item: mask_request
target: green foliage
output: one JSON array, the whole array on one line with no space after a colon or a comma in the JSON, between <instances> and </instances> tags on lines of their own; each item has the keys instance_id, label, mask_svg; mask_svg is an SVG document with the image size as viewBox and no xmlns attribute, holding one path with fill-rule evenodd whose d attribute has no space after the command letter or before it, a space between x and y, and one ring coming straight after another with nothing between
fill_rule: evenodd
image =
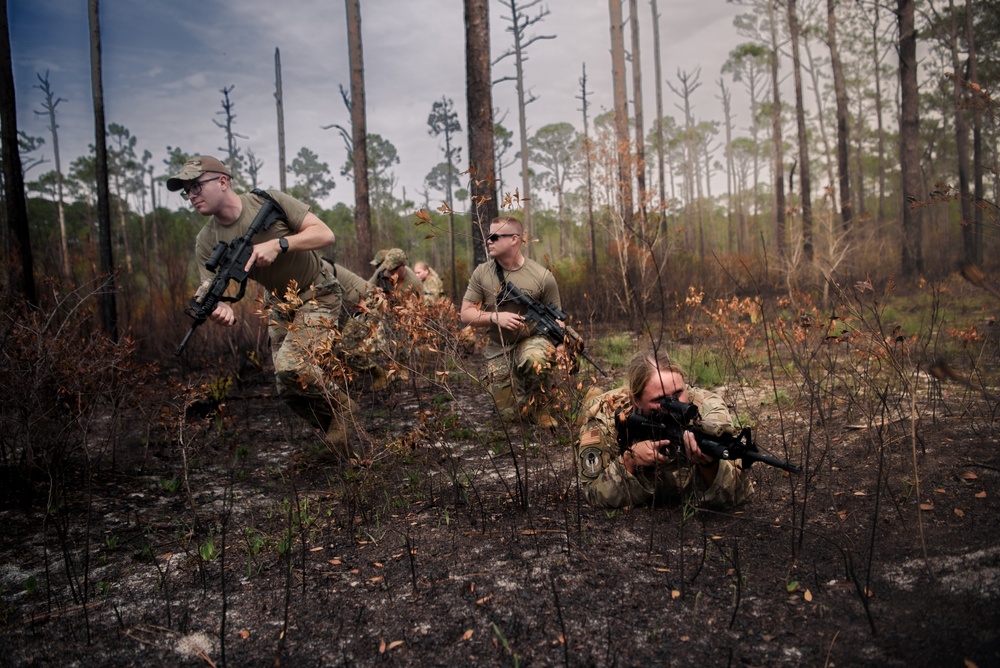
<instances>
[{"instance_id":1,"label":"green foliage","mask_svg":"<svg viewBox=\"0 0 1000 668\"><path fill-rule=\"evenodd\" d=\"M786 390L782 388L777 388L772 390L771 394L768 396L762 396L761 401L761 405L770 405L789 406L793 403L791 398Z\"/></svg>"},{"instance_id":2,"label":"green foliage","mask_svg":"<svg viewBox=\"0 0 1000 668\"><path fill-rule=\"evenodd\" d=\"M302 147L297 155L286 169L290 174L294 174L298 178L295 184L290 190L290 194L315 207L319 200L325 199L335 186L334 180L329 177L330 171L328 164L320 161L317 155L306 147Z\"/></svg>"},{"instance_id":3,"label":"green foliage","mask_svg":"<svg viewBox=\"0 0 1000 668\"><path fill-rule=\"evenodd\" d=\"M232 377L231 376L220 377L208 383L207 386L208 394L214 401L219 402L225 401L229 391L232 387L234 382Z\"/></svg>"},{"instance_id":4,"label":"green foliage","mask_svg":"<svg viewBox=\"0 0 1000 668\"><path fill-rule=\"evenodd\" d=\"M215 545L213 537L209 537L199 548L199 554L202 560L206 562L209 562L215 559L219 553Z\"/></svg>"},{"instance_id":5,"label":"green foliage","mask_svg":"<svg viewBox=\"0 0 1000 668\"><path fill-rule=\"evenodd\" d=\"M180 488L181 484L181 480L177 477L161 480L161 485L162 489L168 493L172 494L177 492Z\"/></svg>"},{"instance_id":6,"label":"green foliage","mask_svg":"<svg viewBox=\"0 0 1000 668\"><path fill-rule=\"evenodd\" d=\"M717 354L711 350L701 349L697 351L692 347L690 360L686 366L692 383L707 388L719 387L725 383L725 374Z\"/></svg>"},{"instance_id":7,"label":"green foliage","mask_svg":"<svg viewBox=\"0 0 1000 668\"><path fill-rule=\"evenodd\" d=\"M620 333L601 338L595 343L594 348L600 357L612 368L620 368L626 366L631 358L635 354L636 342L634 335L630 333Z\"/></svg>"}]
</instances>

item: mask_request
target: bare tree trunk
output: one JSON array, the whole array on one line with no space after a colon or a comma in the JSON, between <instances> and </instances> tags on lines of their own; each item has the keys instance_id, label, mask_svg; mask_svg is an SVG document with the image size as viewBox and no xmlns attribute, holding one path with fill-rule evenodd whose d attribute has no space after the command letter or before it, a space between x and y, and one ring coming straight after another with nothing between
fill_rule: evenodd
<instances>
[{"instance_id":1,"label":"bare tree trunk","mask_svg":"<svg viewBox=\"0 0 1000 668\"><path fill-rule=\"evenodd\" d=\"M824 164L829 188L833 193L836 183L833 168L834 159L825 122L826 114L826 107L823 97L818 73L819 67L811 52L810 40L807 33L802 41L808 64L807 70L810 76L816 107L816 120L819 130L819 135L823 145ZM834 202L834 208L840 208Z\"/></svg>"},{"instance_id":2,"label":"bare tree trunk","mask_svg":"<svg viewBox=\"0 0 1000 668\"><path fill-rule=\"evenodd\" d=\"M706 246L705 233L706 222L705 209L706 200L703 196L701 172L701 158L699 144L692 139L693 154L692 157L692 168L697 191L695 201L697 205L698 223L697 227L698 233L698 253L701 271L704 272L706 264L707 250ZM706 187L709 187L709 176L707 172L707 145L706 147L706 168L705 179Z\"/></svg>"},{"instance_id":3,"label":"bare tree trunk","mask_svg":"<svg viewBox=\"0 0 1000 668\"><path fill-rule=\"evenodd\" d=\"M523 222L526 228L530 229L532 204L530 200L529 159L529 152L526 119L526 105L535 100L533 96L529 100L525 89L523 67L526 60L525 50L538 39L555 39L550 35L536 35L526 39L525 33L527 28L539 22L550 12L542 7L537 15L529 17L524 14L525 10L539 4L540 0L530 0L519 5L519 0L501 0L511 9L511 16L506 18L512 23L508 30L514 37L514 47L496 59L495 63L510 55L515 56L515 82L518 98L518 118L519 122L522 184L520 191ZM510 81L511 77L504 77L497 81ZM530 254L530 244L525 250Z\"/></svg>"},{"instance_id":4,"label":"bare tree trunk","mask_svg":"<svg viewBox=\"0 0 1000 668\"><path fill-rule=\"evenodd\" d=\"M517 54L516 61L516 84L518 99L518 110L519 138L521 158L521 199L523 215L523 223L526 228L531 229L531 215L532 205L530 191L528 139L526 121L526 99L523 80L523 63L519 39L515 37ZM530 245L526 248L530 249Z\"/></svg>"},{"instance_id":5,"label":"bare tree trunk","mask_svg":"<svg viewBox=\"0 0 1000 668\"><path fill-rule=\"evenodd\" d=\"M4 93L0 98L0 141L2 145L2 164L4 195L4 213L12 235L13 246L7 262L11 295L19 294L31 308L37 307L38 300L33 273L33 258L31 249L22 165L19 152L15 92L13 75L7 5L7 0L0 0L0 80L0 88Z\"/></svg>"},{"instance_id":6,"label":"bare tree trunk","mask_svg":"<svg viewBox=\"0 0 1000 668\"><path fill-rule=\"evenodd\" d=\"M701 216L699 165L700 161L695 136L696 132L691 105L691 97L694 91L700 87L700 68L692 74L678 69L677 76L680 83L679 88L667 83L671 90L682 99L683 105L677 107L684 112L685 121L684 132L684 141L685 159L682 172L685 180L684 195L686 199L685 209L687 213L688 225L688 246L693 247L694 242L691 234L700 228Z\"/></svg>"},{"instance_id":7,"label":"bare tree trunk","mask_svg":"<svg viewBox=\"0 0 1000 668\"><path fill-rule=\"evenodd\" d=\"M883 116L881 86L881 60L878 35L879 23L879 2L874 2L874 16L872 29L873 58L875 85L875 102L878 142L878 195L877 218L879 223L885 220L886 212L885 204L886 184L885 176L886 167L885 133L883 129ZM863 175L859 171L858 178L858 218L864 216L865 210L863 195L861 189Z\"/></svg>"},{"instance_id":8,"label":"bare tree trunk","mask_svg":"<svg viewBox=\"0 0 1000 668\"><path fill-rule=\"evenodd\" d=\"M800 31L796 8L796 0L789 0L787 6L793 61L793 69L795 88L800 170L803 250L805 258L809 261L813 261L813 222L811 202L811 178L809 161L808 138L805 119L799 49Z\"/></svg>"},{"instance_id":9,"label":"bare tree trunk","mask_svg":"<svg viewBox=\"0 0 1000 668\"><path fill-rule=\"evenodd\" d=\"M962 238L965 262L975 262L976 254L974 232L972 221L973 217L971 196L969 184L969 123L964 108L966 101L964 87L960 79L961 67L958 42L959 38L959 28L956 15L954 0L949 0L950 31L947 35L948 46L952 60L954 76L952 90L952 106L955 114L954 123L956 138L956 154L960 201Z\"/></svg>"},{"instance_id":10,"label":"bare tree trunk","mask_svg":"<svg viewBox=\"0 0 1000 668\"><path fill-rule=\"evenodd\" d=\"M915 0L897 0L897 12L899 31L899 68L901 99L900 145L900 160L902 164L902 196L901 275L910 279L924 272L924 263L922 251L922 223L921 210L913 207L911 203L922 200L920 162L919 106L916 50L917 38L915 23Z\"/></svg>"},{"instance_id":11,"label":"bare tree trunk","mask_svg":"<svg viewBox=\"0 0 1000 668\"><path fill-rule=\"evenodd\" d=\"M451 142L451 132L447 127L444 133L445 137L445 151L448 166L446 184L446 193L448 206L449 228L449 242L451 285L453 295L457 295L456 258L456 239L454 219L453 193L452 189L454 177Z\"/></svg>"},{"instance_id":12,"label":"bare tree trunk","mask_svg":"<svg viewBox=\"0 0 1000 668\"><path fill-rule=\"evenodd\" d=\"M157 206L156 189L157 183L153 171L153 167L151 164L148 169L151 207L150 225L152 249L152 256L158 269L159 267L159 260L160 256L159 251ZM157 271L158 276L160 271Z\"/></svg>"},{"instance_id":13,"label":"bare tree trunk","mask_svg":"<svg viewBox=\"0 0 1000 668\"><path fill-rule=\"evenodd\" d=\"M628 127L627 94L625 79L625 64L623 22L621 7L621 0L609 0L614 112L618 159L618 188L620 213L627 228L633 229L633 208L630 141Z\"/></svg>"},{"instance_id":14,"label":"bare tree trunk","mask_svg":"<svg viewBox=\"0 0 1000 668\"><path fill-rule=\"evenodd\" d=\"M634 97L633 103L635 118L635 154L638 207L641 227L645 235L646 229L646 212L648 195L646 191L646 168L645 163L643 110L639 25L637 5L637 0L629 0L630 26L632 49L631 53Z\"/></svg>"},{"instance_id":15,"label":"bare tree trunk","mask_svg":"<svg viewBox=\"0 0 1000 668\"><path fill-rule=\"evenodd\" d=\"M474 267L486 261L487 257L483 241L491 221L500 215L496 193L492 91L488 0L465 0L467 91L467 119L469 138L469 159L472 172L471 176L470 197L472 202L471 227Z\"/></svg>"},{"instance_id":16,"label":"bare tree trunk","mask_svg":"<svg viewBox=\"0 0 1000 668\"><path fill-rule=\"evenodd\" d=\"M849 140L849 128L848 124L849 112L845 78L837 42L835 9L837 0L827 0L827 12L828 44L830 49L836 101L837 135L837 154L839 193L839 201L843 231L850 231L852 220L852 210L848 152Z\"/></svg>"},{"instance_id":17,"label":"bare tree trunk","mask_svg":"<svg viewBox=\"0 0 1000 668\"><path fill-rule=\"evenodd\" d=\"M351 114L355 203L356 248L359 255L364 258L373 257L368 178L366 110L361 20L359 0L345 0L347 18L351 93Z\"/></svg>"},{"instance_id":18,"label":"bare tree trunk","mask_svg":"<svg viewBox=\"0 0 1000 668\"><path fill-rule=\"evenodd\" d=\"M287 191L287 176L285 132L284 123L283 100L282 75L280 59L280 49L276 47L275 52L275 91L274 96L276 101L277 123L279 186L282 192Z\"/></svg>"},{"instance_id":19,"label":"bare tree trunk","mask_svg":"<svg viewBox=\"0 0 1000 668\"><path fill-rule=\"evenodd\" d=\"M735 175L734 170L732 146L732 124L731 101L731 92L726 88L724 80L720 77L718 81L721 93L719 98L722 102L725 122L726 136L725 157L726 155L727 195L726 209L727 213L727 246L731 253L736 247L736 227L733 212L733 195Z\"/></svg>"},{"instance_id":20,"label":"bare tree trunk","mask_svg":"<svg viewBox=\"0 0 1000 668\"><path fill-rule=\"evenodd\" d=\"M221 103L222 111L217 113L226 117L224 122L213 119L214 123L225 131L226 141L226 163L235 178L240 179L242 175L242 160L236 138L247 138L235 132L234 127L236 115L233 111L235 106L229 96L236 85L232 85L219 90L224 95Z\"/></svg>"},{"instance_id":21,"label":"bare tree trunk","mask_svg":"<svg viewBox=\"0 0 1000 668\"><path fill-rule=\"evenodd\" d=\"M113 341L118 341L116 295L116 282L112 248L110 198L108 175L108 159L103 91L99 0L88 0L92 88L95 123L95 143L97 202L97 222L99 230L99 242L101 271L105 278L103 289L98 293L102 324L105 334Z\"/></svg>"},{"instance_id":22,"label":"bare tree trunk","mask_svg":"<svg viewBox=\"0 0 1000 668\"><path fill-rule=\"evenodd\" d=\"M34 113L47 116L52 140L55 167L57 195L57 211L60 234L60 245L62 257L62 262L61 266L64 279L70 279L70 262L65 220L63 183L56 117L56 108L63 98L53 99L54 95L48 80L48 70L45 76L37 75L41 84L34 86L43 92L45 100L42 104L44 111Z\"/></svg>"},{"instance_id":23,"label":"bare tree trunk","mask_svg":"<svg viewBox=\"0 0 1000 668\"><path fill-rule=\"evenodd\" d=\"M786 253L786 231L785 208L782 126L780 91L780 82L778 74L779 53L778 49L777 36L776 14L774 10L775 0L768 0L771 41L770 58L772 98L772 138L774 145L774 159L773 165L775 221L775 239L779 256L784 257Z\"/></svg>"},{"instance_id":24,"label":"bare tree trunk","mask_svg":"<svg viewBox=\"0 0 1000 668\"><path fill-rule=\"evenodd\" d=\"M596 276L597 269L596 238L593 199L593 188L591 158L592 149L589 131L586 66L583 64L581 77L579 81L581 88L581 93L578 97L582 102L582 108L584 131L583 159L585 164L587 208L588 212L588 224L590 240L591 269L592 274Z\"/></svg>"},{"instance_id":25,"label":"bare tree trunk","mask_svg":"<svg viewBox=\"0 0 1000 668\"><path fill-rule=\"evenodd\" d=\"M660 231L665 240L668 230L666 213L665 164L663 131L662 127L663 115L662 83L663 79L661 68L659 16L657 6L657 0L650 0L653 20L654 62L656 106L657 114L656 118L657 140L658 180Z\"/></svg>"},{"instance_id":26,"label":"bare tree trunk","mask_svg":"<svg viewBox=\"0 0 1000 668\"><path fill-rule=\"evenodd\" d=\"M984 217L982 204L984 195L984 177L982 147L982 118L978 103L972 108L973 122L973 173L974 219L973 223L974 231L975 261L981 265L984 259ZM966 0L966 17L967 37L969 53L968 60L968 80L972 83L978 85L978 68L972 4L971 0Z\"/></svg>"}]
</instances>

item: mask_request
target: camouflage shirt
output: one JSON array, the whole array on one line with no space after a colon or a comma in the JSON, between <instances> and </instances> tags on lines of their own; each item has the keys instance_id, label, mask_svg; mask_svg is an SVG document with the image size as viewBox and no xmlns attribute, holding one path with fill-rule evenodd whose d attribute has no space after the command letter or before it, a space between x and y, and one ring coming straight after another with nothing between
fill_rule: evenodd
<instances>
[{"instance_id":1,"label":"camouflage shirt","mask_svg":"<svg viewBox=\"0 0 1000 668\"><path fill-rule=\"evenodd\" d=\"M716 477L711 487L707 486L695 466L676 460L662 466L641 468L634 475L628 472L620 456L615 423L615 411L631 406L627 388L623 387L599 395L590 402L581 418L584 422L575 453L582 489L588 502L599 507L619 507L679 501L690 495L697 505L713 508L731 508L745 501L752 491L752 482L736 462L721 459ZM696 388L689 388L690 400L700 408L702 432L716 436L724 433L735 434L729 411L720 395Z\"/></svg>"},{"instance_id":2,"label":"camouflage shirt","mask_svg":"<svg viewBox=\"0 0 1000 668\"><path fill-rule=\"evenodd\" d=\"M433 302L444 297L444 286L442 280L434 269L428 268L428 274L427 278L423 280L423 292L425 299L429 302Z\"/></svg>"}]
</instances>

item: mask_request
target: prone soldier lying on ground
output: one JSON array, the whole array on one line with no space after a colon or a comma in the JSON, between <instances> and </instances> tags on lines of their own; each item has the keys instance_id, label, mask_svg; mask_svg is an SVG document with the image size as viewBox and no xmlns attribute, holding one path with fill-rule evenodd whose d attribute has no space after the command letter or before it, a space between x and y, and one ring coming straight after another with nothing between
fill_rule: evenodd
<instances>
[{"instance_id":1,"label":"prone soldier lying on ground","mask_svg":"<svg viewBox=\"0 0 1000 668\"><path fill-rule=\"evenodd\" d=\"M625 386L597 396L586 406L576 454L581 487L587 501L596 507L619 507L681 501L691 496L697 505L715 508L733 508L748 499L752 491L752 484L746 472L735 461L714 457L700 448L695 434L689 430L683 431L683 444L664 439L632 441L620 447L617 422L633 411L647 416L656 414L664 400L672 399L696 406L700 417L699 430L713 436L734 435L736 431L725 403L719 395L687 386L682 368L668 357L650 352L637 354L629 364Z\"/></svg>"}]
</instances>

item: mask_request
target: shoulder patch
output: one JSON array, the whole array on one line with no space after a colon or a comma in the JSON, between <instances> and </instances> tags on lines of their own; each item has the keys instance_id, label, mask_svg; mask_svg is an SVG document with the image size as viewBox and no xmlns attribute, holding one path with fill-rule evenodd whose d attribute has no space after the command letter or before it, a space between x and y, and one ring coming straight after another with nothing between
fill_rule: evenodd
<instances>
[{"instance_id":1,"label":"shoulder patch","mask_svg":"<svg viewBox=\"0 0 1000 668\"><path fill-rule=\"evenodd\" d=\"M580 471L582 476L589 479L597 478L605 468L603 457L603 452L600 448L591 446L582 448L579 455L580 461Z\"/></svg>"}]
</instances>

